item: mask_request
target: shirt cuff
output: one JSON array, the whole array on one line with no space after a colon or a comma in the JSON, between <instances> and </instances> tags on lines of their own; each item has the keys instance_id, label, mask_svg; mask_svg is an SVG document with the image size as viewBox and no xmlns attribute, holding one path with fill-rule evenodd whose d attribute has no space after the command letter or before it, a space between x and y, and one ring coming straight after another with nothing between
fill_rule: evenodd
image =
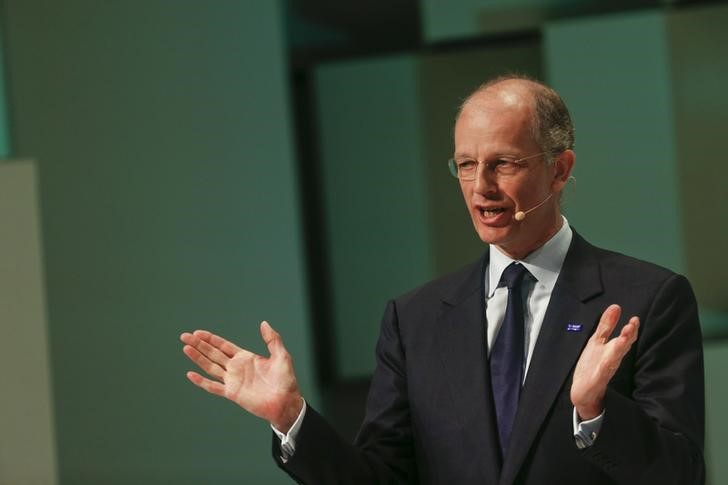
<instances>
[{"instance_id":1,"label":"shirt cuff","mask_svg":"<svg viewBox=\"0 0 728 485\"><path fill-rule=\"evenodd\" d=\"M299 431L307 408L305 399L302 398L303 404L302 408L297 418L287 433L283 433L277 429L271 424L271 428L276 435L280 440L281 456L281 460L284 464L292 457L295 452L296 440Z\"/></svg>"},{"instance_id":2,"label":"shirt cuff","mask_svg":"<svg viewBox=\"0 0 728 485\"><path fill-rule=\"evenodd\" d=\"M573 409L573 428L574 438L576 445L579 449L584 449L593 445L599 434L605 413L604 409L601 414L589 420L580 421L575 408Z\"/></svg>"}]
</instances>

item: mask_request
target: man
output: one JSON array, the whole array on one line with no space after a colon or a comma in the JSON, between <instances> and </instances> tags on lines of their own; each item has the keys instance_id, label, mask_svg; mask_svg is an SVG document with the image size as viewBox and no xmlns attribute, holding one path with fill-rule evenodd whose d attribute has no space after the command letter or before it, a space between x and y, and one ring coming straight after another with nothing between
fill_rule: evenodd
<instances>
[{"instance_id":1,"label":"man","mask_svg":"<svg viewBox=\"0 0 728 485\"><path fill-rule=\"evenodd\" d=\"M464 102L455 125L455 157L449 164L459 183L476 232L489 247L482 259L462 270L429 283L389 303L384 316L376 352L377 360L362 427L354 445L344 443L315 410L305 404L298 390L292 364L279 335L264 321L260 330L272 356L258 357L205 330L181 335L185 353L213 378L190 372L188 378L203 389L229 399L271 423L275 431L273 454L280 467L302 483L611 484L691 484L704 482L703 445L703 379L701 338L694 296L686 279L665 269L591 246L568 226L560 211L559 198L574 166L573 127L566 107L554 90L528 79L508 76L483 85Z\"/></svg>"}]
</instances>

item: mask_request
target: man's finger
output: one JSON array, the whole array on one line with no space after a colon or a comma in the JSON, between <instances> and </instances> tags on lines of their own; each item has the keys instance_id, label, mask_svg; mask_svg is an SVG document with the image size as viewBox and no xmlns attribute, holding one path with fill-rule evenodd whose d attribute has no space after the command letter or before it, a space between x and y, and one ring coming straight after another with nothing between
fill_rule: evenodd
<instances>
[{"instance_id":1,"label":"man's finger","mask_svg":"<svg viewBox=\"0 0 728 485\"><path fill-rule=\"evenodd\" d=\"M222 379L224 375L225 371L223 368L211 361L194 347L190 345L185 345L183 348L183 353L203 370L211 376Z\"/></svg>"},{"instance_id":2,"label":"man's finger","mask_svg":"<svg viewBox=\"0 0 728 485\"><path fill-rule=\"evenodd\" d=\"M244 350L225 339L217 335L205 330L196 330L194 333L195 336L217 348L223 352L229 357L233 357L239 351Z\"/></svg>"},{"instance_id":3,"label":"man's finger","mask_svg":"<svg viewBox=\"0 0 728 485\"><path fill-rule=\"evenodd\" d=\"M190 345L194 345L194 344L197 340L192 333L188 332L185 332L180 335L180 340L184 343Z\"/></svg>"},{"instance_id":4,"label":"man's finger","mask_svg":"<svg viewBox=\"0 0 728 485\"><path fill-rule=\"evenodd\" d=\"M639 317L633 317L629 320L628 324L623 327L620 333L619 338L623 340L623 342L620 346L620 359L626 354L637 339L638 335L639 321Z\"/></svg>"},{"instance_id":5,"label":"man's finger","mask_svg":"<svg viewBox=\"0 0 728 485\"><path fill-rule=\"evenodd\" d=\"M602 341L602 343L606 343L613 331L618 321L621 314L621 306L612 303L603 313L596 331L594 335L597 339Z\"/></svg>"},{"instance_id":6,"label":"man's finger","mask_svg":"<svg viewBox=\"0 0 728 485\"><path fill-rule=\"evenodd\" d=\"M638 317L633 317L629 319L629 325L635 330L632 330L632 339L633 343L636 339L637 341L637 336L639 332L640 326L640 318Z\"/></svg>"},{"instance_id":7,"label":"man's finger","mask_svg":"<svg viewBox=\"0 0 728 485\"><path fill-rule=\"evenodd\" d=\"M230 359L225 353L203 340L199 340L195 348L208 358L208 359L224 368L227 368L227 364Z\"/></svg>"},{"instance_id":8,"label":"man's finger","mask_svg":"<svg viewBox=\"0 0 728 485\"><path fill-rule=\"evenodd\" d=\"M280 336L270 325L267 321L262 321L260 327L260 333L267 346L269 352L272 357L287 352L283 344Z\"/></svg>"},{"instance_id":9,"label":"man's finger","mask_svg":"<svg viewBox=\"0 0 728 485\"><path fill-rule=\"evenodd\" d=\"M194 384L210 393L223 397L225 397L225 390L224 385L220 383L206 378L195 372L189 371L186 375L189 380Z\"/></svg>"}]
</instances>

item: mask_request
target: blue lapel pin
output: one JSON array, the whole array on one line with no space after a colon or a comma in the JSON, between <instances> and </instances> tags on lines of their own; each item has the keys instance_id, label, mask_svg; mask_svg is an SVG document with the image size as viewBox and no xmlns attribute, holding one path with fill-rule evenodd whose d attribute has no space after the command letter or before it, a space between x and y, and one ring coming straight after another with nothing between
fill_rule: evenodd
<instances>
[{"instance_id":1,"label":"blue lapel pin","mask_svg":"<svg viewBox=\"0 0 728 485\"><path fill-rule=\"evenodd\" d=\"M576 323L567 323L566 330L569 332L580 332L582 329L582 324Z\"/></svg>"}]
</instances>

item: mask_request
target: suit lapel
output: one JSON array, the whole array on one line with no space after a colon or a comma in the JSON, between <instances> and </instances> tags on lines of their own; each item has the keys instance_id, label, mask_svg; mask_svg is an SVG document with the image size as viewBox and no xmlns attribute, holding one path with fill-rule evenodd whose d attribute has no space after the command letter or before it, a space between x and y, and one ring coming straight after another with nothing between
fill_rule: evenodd
<instances>
[{"instance_id":1,"label":"suit lapel","mask_svg":"<svg viewBox=\"0 0 728 485\"><path fill-rule=\"evenodd\" d=\"M509 485L513 482L529 451L538 432L564 385L571 385L566 382L587 340L592 333L600 315L600 309L587 305L587 300L602 292L601 278L598 260L590 256L590 246L574 232L571 245L550 300L532 357L523 389L507 455L503 467L500 484ZM581 325L581 331L567 331L567 324Z\"/></svg>"},{"instance_id":2,"label":"suit lapel","mask_svg":"<svg viewBox=\"0 0 728 485\"><path fill-rule=\"evenodd\" d=\"M476 466L482 465L480 472L483 478L483 483L497 483L500 472L499 444L491 391L486 349L484 302L483 270L487 262L487 251L486 256L454 291L444 297L437 326L440 356L453 396L453 409L457 414L462 432L467 436L462 442L472 445L474 455L480 457Z\"/></svg>"}]
</instances>

